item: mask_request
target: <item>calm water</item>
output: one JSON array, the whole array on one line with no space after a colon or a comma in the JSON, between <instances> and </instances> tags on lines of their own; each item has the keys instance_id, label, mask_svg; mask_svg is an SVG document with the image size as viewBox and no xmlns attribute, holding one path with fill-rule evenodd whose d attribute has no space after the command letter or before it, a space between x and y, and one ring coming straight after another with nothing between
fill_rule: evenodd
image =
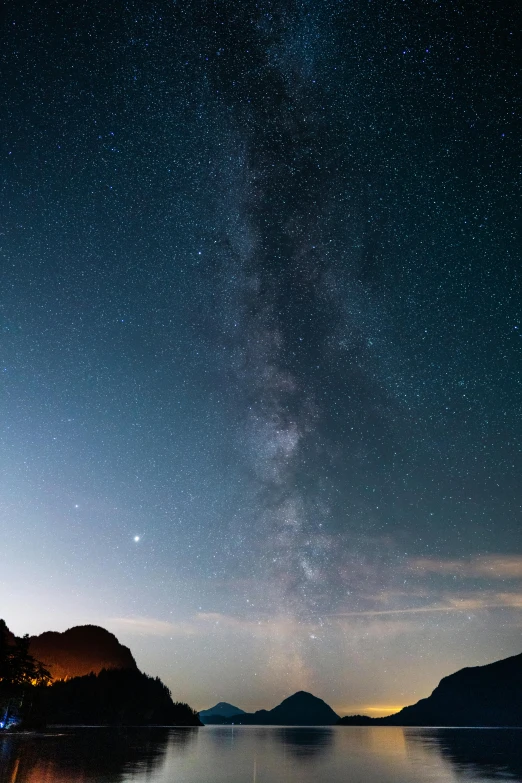
<instances>
[{"instance_id":1,"label":"calm water","mask_svg":"<svg viewBox=\"0 0 522 783\"><path fill-rule=\"evenodd\" d=\"M350 727L316 728L235 727L207 727L199 729L110 730L104 729L81 729L30 736L0 737L0 783L167 783L308 783L430 783L467 781L522 780L522 730L417 729Z\"/></svg>"}]
</instances>

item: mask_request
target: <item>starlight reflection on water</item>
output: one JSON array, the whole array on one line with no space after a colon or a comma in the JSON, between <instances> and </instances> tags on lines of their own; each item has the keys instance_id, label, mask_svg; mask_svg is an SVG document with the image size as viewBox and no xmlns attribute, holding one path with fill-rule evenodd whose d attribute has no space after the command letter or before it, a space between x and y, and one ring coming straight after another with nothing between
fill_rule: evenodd
<instances>
[{"instance_id":1,"label":"starlight reflection on water","mask_svg":"<svg viewBox=\"0 0 522 783\"><path fill-rule=\"evenodd\" d=\"M323 780L333 783L449 783L522 780L522 730L378 728L360 727L207 727L200 729L130 729L124 730L89 728L48 732L41 734L4 736L0 738L0 783L149 783L202 783L287 783L314 783Z\"/></svg>"}]
</instances>

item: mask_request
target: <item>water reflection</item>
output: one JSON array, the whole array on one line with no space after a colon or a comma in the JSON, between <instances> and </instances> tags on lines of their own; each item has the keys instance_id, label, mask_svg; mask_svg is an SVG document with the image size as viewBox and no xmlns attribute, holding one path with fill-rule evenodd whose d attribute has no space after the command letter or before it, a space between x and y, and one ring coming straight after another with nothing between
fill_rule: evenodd
<instances>
[{"instance_id":1,"label":"water reflection","mask_svg":"<svg viewBox=\"0 0 522 783\"><path fill-rule=\"evenodd\" d=\"M172 783L177 780L186 783L311 783L346 783L454 783L459 780L477 783L505 779L522 781L522 730L426 729L391 727L248 727L207 727L203 729L79 729L45 734L0 736L0 783Z\"/></svg>"},{"instance_id":2,"label":"water reflection","mask_svg":"<svg viewBox=\"0 0 522 783\"><path fill-rule=\"evenodd\" d=\"M324 752L332 746L333 736L333 729L324 727L279 727L274 729L273 735L284 747L288 751L297 758L308 759Z\"/></svg>"},{"instance_id":3,"label":"water reflection","mask_svg":"<svg viewBox=\"0 0 522 783\"><path fill-rule=\"evenodd\" d=\"M522 780L522 729L439 729L432 733L431 743L439 749L443 757L450 761L456 772L468 779L470 774L475 775L479 774L486 780L497 780L511 777L517 780Z\"/></svg>"},{"instance_id":4,"label":"water reflection","mask_svg":"<svg viewBox=\"0 0 522 783\"><path fill-rule=\"evenodd\" d=\"M124 775L140 772L147 777L157 773L164 759L168 743L181 750L193 740L197 729L131 729L123 730L92 728L49 733L37 735L14 735L2 737L0 741L0 783L121 783Z\"/></svg>"},{"instance_id":5,"label":"water reflection","mask_svg":"<svg viewBox=\"0 0 522 783\"><path fill-rule=\"evenodd\" d=\"M260 726L254 727L214 726L210 729L204 729L205 742L212 745L219 751L235 748L236 752L242 752L241 745L252 745L254 738L257 751L262 754L264 752L274 752L274 744L280 746L278 750L289 752L296 757L311 757L325 751L333 742L333 729L329 727L291 727L287 726L275 727L266 727Z\"/></svg>"}]
</instances>

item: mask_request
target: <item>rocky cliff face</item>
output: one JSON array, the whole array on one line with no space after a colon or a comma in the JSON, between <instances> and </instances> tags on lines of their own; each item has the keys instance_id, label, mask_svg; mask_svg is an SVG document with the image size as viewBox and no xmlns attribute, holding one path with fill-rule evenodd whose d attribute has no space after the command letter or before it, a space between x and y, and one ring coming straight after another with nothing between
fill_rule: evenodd
<instances>
[{"instance_id":1,"label":"rocky cliff face","mask_svg":"<svg viewBox=\"0 0 522 783\"><path fill-rule=\"evenodd\" d=\"M42 662L55 680L64 679L85 675L93 672L97 674L103 669L123 669L138 670L130 649L120 644L117 638L110 632L100 627L92 625L72 627L62 633L49 631L31 638L29 651L33 657Z\"/></svg>"}]
</instances>

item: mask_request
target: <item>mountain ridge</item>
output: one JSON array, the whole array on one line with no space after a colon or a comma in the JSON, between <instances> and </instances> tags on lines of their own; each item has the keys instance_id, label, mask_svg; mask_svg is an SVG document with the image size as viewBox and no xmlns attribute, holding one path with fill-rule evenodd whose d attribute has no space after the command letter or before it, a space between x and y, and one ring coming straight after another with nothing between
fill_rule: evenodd
<instances>
[{"instance_id":1,"label":"mountain ridge","mask_svg":"<svg viewBox=\"0 0 522 783\"><path fill-rule=\"evenodd\" d=\"M338 722L339 717L328 704L321 699L305 691L299 691L285 699L278 705L270 710L261 709L253 713L245 713L228 716L208 716L204 719L207 724L233 725L293 725L298 726L327 725L334 725Z\"/></svg>"},{"instance_id":2,"label":"mountain ridge","mask_svg":"<svg viewBox=\"0 0 522 783\"><path fill-rule=\"evenodd\" d=\"M522 726L522 653L481 666L466 667L443 678L429 696L409 706L405 707L396 714L382 718L371 718L367 716L346 716L339 721L339 725L458 726L494 727L507 726Z\"/></svg>"}]
</instances>

